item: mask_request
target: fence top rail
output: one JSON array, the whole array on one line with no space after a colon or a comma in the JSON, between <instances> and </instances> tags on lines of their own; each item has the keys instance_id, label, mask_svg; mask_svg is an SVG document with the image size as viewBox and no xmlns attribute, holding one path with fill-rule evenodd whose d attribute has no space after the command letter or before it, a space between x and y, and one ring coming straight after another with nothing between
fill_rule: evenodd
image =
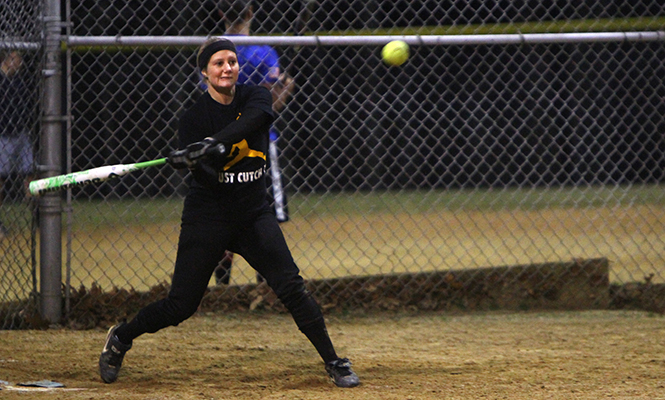
<instances>
[{"instance_id":1,"label":"fence top rail","mask_svg":"<svg viewBox=\"0 0 665 400\"><path fill-rule=\"evenodd\" d=\"M564 43L587 42L665 41L665 31L643 31L641 32L605 32L569 33L503 34L461 35L380 35L346 36L239 36L226 37L240 45L265 44L275 46L313 46L362 45L384 45L393 40L401 40L410 45L425 45L429 46L444 45L517 44ZM106 46L200 46L208 37L202 36L119 36L70 36L66 38L67 47Z\"/></svg>"},{"instance_id":2,"label":"fence top rail","mask_svg":"<svg viewBox=\"0 0 665 400\"><path fill-rule=\"evenodd\" d=\"M20 40L5 39L0 41L0 50L39 50L41 47L41 43L39 42L22 41Z\"/></svg>"}]
</instances>

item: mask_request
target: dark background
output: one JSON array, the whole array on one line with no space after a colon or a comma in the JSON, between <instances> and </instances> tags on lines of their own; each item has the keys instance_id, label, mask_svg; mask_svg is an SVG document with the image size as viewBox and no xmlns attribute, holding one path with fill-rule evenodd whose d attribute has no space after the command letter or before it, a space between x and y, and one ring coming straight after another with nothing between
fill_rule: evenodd
<instances>
[{"instance_id":1,"label":"dark background","mask_svg":"<svg viewBox=\"0 0 665 400\"><path fill-rule=\"evenodd\" d=\"M281 132L282 166L289 177L288 192L341 190L537 186L645 183L657 183L663 179L665 116L664 42L636 43L605 43L412 47L410 60L400 68L384 66L379 57L380 48L367 46L279 48L284 66L290 65L298 86L297 94L276 123ZM74 84L74 170L163 156L173 147L178 115L190 103L198 82L192 65L194 49L107 49L103 51L73 52ZM325 34L330 31L408 27L577 20L586 19L665 16L663 6L657 1L590 1L574 2L506 1L480 2L475 8L466 1L350 1L320 1L305 30ZM222 32L212 3L170 1L114 2L72 2L75 35L203 35ZM266 1L255 15L255 33L291 34L303 1ZM163 171L151 170L137 177L126 177L112 188L113 195L170 195L179 183ZM111 193L111 186L85 189L91 195Z\"/></svg>"}]
</instances>

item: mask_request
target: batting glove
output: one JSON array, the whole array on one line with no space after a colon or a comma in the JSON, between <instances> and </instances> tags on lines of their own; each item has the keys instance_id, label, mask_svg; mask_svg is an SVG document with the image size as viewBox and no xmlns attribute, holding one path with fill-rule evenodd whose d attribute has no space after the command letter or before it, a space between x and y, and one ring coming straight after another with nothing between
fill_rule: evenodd
<instances>
[{"instance_id":1,"label":"batting glove","mask_svg":"<svg viewBox=\"0 0 665 400\"><path fill-rule=\"evenodd\" d=\"M195 162L198 160L215 151L215 147L220 144L216 139L208 137L202 141L193 143L187 146L187 158L191 161Z\"/></svg>"},{"instance_id":2,"label":"batting glove","mask_svg":"<svg viewBox=\"0 0 665 400\"><path fill-rule=\"evenodd\" d=\"M194 165L191 160L187 157L187 149L183 149L181 150L175 150L170 152L168 156L167 161L173 168L178 169L192 168Z\"/></svg>"},{"instance_id":3,"label":"batting glove","mask_svg":"<svg viewBox=\"0 0 665 400\"><path fill-rule=\"evenodd\" d=\"M201 159L207 158L214 162L220 163L225 158L226 150L223 144L212 138L207 138L202 141L193 143L189 145L184 149L172 151L168 157L168 163L176 169L193 168L198 164Z\"/></svg>"}]
</instances>

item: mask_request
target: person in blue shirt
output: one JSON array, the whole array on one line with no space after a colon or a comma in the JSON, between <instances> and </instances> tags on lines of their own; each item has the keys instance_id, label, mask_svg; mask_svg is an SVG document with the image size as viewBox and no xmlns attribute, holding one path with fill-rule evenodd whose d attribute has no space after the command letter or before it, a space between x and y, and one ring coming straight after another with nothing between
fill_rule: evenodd
<instances>
[{"instance_id":1,"label":"person in blue shirt","mask_svg":"<svg viewBox=\"0 0 665 400\"><path fill-rule=\"evenodd\" d=\"M238 59L240 67L238 82L242 84L265 86L270 90L273 100L273 110L276 114L283 110L293 93L295 85L293 79L281 70L277 51L269 45L237 45ZM254 8L250 1L244 0L222 0L217 4L219 15L224 23L226 36L249 36L251 32L251 25L254 14ZM289 220L286 195L283 188L281 170L279 166L279 152L277 144L279 133L273 125L270 130L269 155L270 160L268 180L270 187L269 193L272 198L273 209L279 222L285 222ZM227 252L215 272L216 284L229 284L233 257L233 252ZM257 274L257 279L260 283L263 279Z\"/></svg>"}]
</instances>

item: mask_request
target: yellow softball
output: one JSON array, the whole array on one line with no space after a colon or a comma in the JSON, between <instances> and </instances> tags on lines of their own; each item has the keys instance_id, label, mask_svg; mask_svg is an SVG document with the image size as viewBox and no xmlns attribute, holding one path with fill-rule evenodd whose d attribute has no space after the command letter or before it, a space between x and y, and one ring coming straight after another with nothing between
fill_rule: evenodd
<instances>
[{"instance_id":1,"label":"yellow softball","mask_svg":"<svg viewBox=\"0 0 665 400\"><path fill-rule=\"evenodd\" d=\"M408 59L409 55L409 47L407 43L403 41L399 40L395 40L390 42L384 46L381 53L384 62L389 65L393 66L397 66L401 65Z\"/></svg>"}]
</instances>

